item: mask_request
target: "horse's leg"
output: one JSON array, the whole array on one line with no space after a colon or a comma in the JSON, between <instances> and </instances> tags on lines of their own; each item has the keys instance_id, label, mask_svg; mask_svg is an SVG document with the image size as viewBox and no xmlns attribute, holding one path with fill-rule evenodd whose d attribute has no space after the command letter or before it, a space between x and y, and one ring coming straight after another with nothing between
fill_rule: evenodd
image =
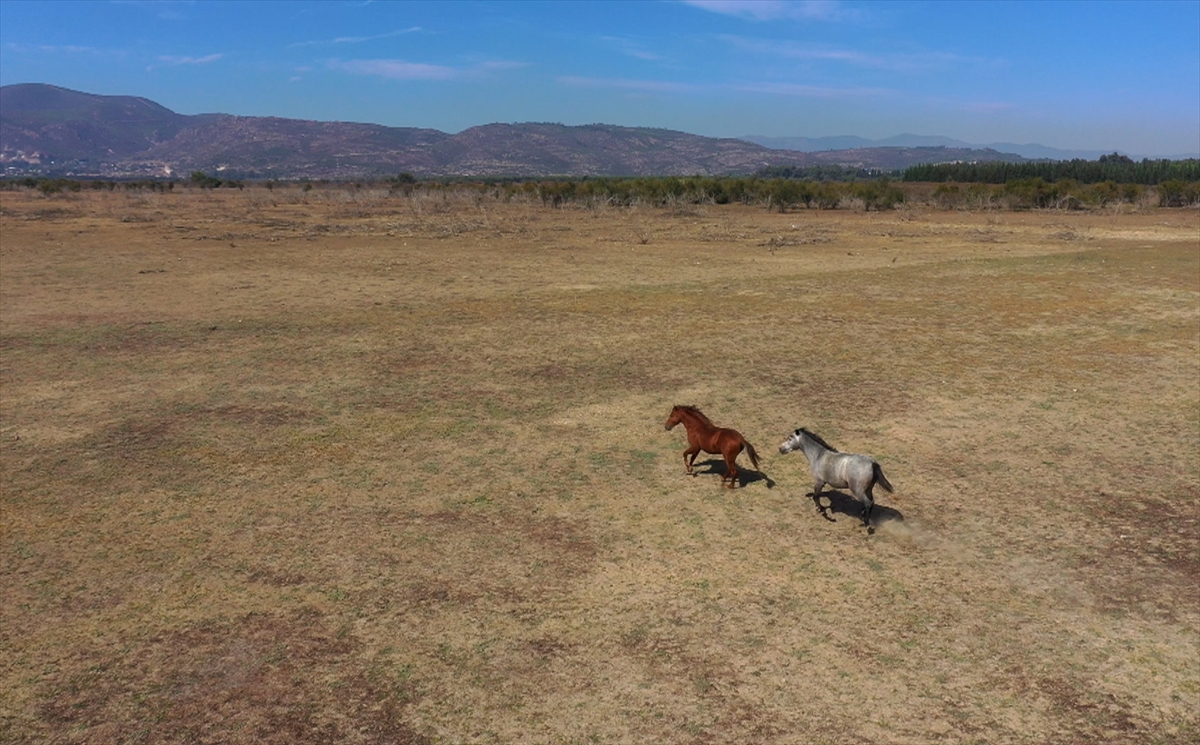
<instances>
[{"instance_id":1,"label":"horse's leg","mask_svg":"<svg viewBox=\"0 0 1200 745\"><path fill-rule=\"evenodd\" d=\"M729 488L734 488L737 483L739 472L736 464L736 460L742 449L741 443L731 444L727 442L720 445L720 451L726 464L726 471L722 479L723 485L727 479Z\"/></svg>"},{"instance_id":2,"label":"horse's leg","mask_svg":"<svg viewBox=\"0 0 1200 745\"><path fill-rule=\"evenodd\" d=\"M820 498L825 482L820 479L816 479L813 488L812 497L818 511L825 515L826 509L821 503Z\"/></svg>"},{"instance_id":3,"label":"horse's leg","mask_svg":"<svg viewBox=\"0 0 1200 745\"><path fill-rule=\"evenodd\" d=\"M736 454L731 458L727 453L725 459L727 467L726 473L722 478L723 485L728 478L728 488L734 488L738 477L738 470L736 466Z\"/></svg>"},{"instance_id":4,"label":"horse's leg","mask_svg":"<svg viewBox=\"0 0 1200 745\"><path fill-rule=\"evenodd\" d=\"M700 450L699 445L691 447L683 453L683 458L685 466L685 472L690 475L693 474L693 467L694 461Z\"/></svg>"},{"instance_id":5,"label":"horse's leg","mask_svg":"<svg viewBox=\"0 0 1200 745\"><path fill-rule=\"evenodd\" d=\"M874 504L872 491L873 485L865 489L860 499L863 503L862 523L864 527L869 527L870 519Z\"/></svg>"}]
</instances>

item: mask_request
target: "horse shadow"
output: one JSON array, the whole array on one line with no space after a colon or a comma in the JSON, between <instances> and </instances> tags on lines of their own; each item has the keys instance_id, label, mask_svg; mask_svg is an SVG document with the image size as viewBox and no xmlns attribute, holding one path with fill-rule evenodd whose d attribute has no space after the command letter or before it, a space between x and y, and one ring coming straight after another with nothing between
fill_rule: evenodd
<instances>
[{"instance_id":1,"label":"horse shadow","mask_svg":"<svg viewBox=\"0 0 1200 745\"><path fill-rule=\"evenodd\" d=\"M777 484L763 472L744 467L738 467L738 474L739 488L761 481L765 481L767 489L772 489ZM717 459L713 458L693 464L693 475L720 474L723 478L727 473L727 467L723 459ZM705 471L696 470L704 465L709 469Z\"/></svg>"},{"instance_id":2,"label":"horse shadow","mask_svg":"<svg viewBox=\"0 0 1200 745\"><path fill-rule=\"evenodd\" d=\"M818 507L821 514L827 521L836 522L836 518L829 513L841 514L856 520L861 520L863 505L854 497L836 490L825 489L821 495L821 503ZM902 522L904 518L903 513L894 508L883 505L876 499L869 526L872 530L877 527L889 522ZM812 491L806 493L806 497L812 499ZM828 505L824 504L827 499Z\"/></svg>"}]
</instances>

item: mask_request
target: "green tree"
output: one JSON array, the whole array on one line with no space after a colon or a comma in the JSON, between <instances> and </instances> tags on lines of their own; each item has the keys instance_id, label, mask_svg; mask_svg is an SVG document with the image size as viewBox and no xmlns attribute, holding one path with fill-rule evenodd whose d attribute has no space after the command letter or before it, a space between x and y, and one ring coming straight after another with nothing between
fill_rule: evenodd
<instances>
[{"instance_id":1,"label":"green tree","mask_svg":"<svg viewBox=\"0 0 1200 745\"><path fill-rule=\"evenodd\" d=\"M206 188L211 189L216 188L222 185L222 181L209 175L202 171L193 171L190 176L190 180L193 184L202 188Z\"/></svg>"}]
</instances>

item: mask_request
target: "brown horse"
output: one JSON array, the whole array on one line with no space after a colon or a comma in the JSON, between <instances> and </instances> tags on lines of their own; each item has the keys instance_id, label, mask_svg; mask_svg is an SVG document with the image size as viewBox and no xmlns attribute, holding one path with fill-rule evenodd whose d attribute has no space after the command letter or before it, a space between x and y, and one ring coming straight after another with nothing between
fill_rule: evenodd
<instances>
[{"instance_id":1,"label":"brown horse","mask_svg":"<svg viewBox=\"0 0 1200 745\"><path fill-rule=\"evenodd\" d=\"M732 429L716 427L700 410L692 406L675 405L665 423L667 431L682 422L687 432L689 447L683 454L686 473L692 474L692 466L697 455L702 449L705 453L722 455L726 464L726 471L721 480L722 484L732 489L737 481L739 472L736 465L736 457L745 449L757 470L759 463L755 449L740 433Z\"/></svg>"}]
</instances>

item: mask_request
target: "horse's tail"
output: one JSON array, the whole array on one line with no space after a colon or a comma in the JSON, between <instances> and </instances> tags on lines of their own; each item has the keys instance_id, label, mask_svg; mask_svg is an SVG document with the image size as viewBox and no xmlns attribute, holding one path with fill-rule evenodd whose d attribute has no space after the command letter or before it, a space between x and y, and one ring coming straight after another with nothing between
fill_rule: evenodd
<instances>
[{"instance_id":1,"label":"horse's tail","mask_svg":"<svg viewBox=\"0 0 1200 745\"><path fill-rule=\"evenodd\" d=\"M755 469L759 469L759 462L757 454L753 446L743 438L743 442L750 459Z\"/></svg>"},{"instance_id":2,"label":"horse's tail","mask_svg":"<svg viewBox=\"0 0 1200 745\"><path fill-rule=\"evenodd\" d=\"M894 493L894 489L885 476L879 463L874 461L873 466L873 470L876 483L877 483L890 493Z\"/></svg>"}]
</instances>

